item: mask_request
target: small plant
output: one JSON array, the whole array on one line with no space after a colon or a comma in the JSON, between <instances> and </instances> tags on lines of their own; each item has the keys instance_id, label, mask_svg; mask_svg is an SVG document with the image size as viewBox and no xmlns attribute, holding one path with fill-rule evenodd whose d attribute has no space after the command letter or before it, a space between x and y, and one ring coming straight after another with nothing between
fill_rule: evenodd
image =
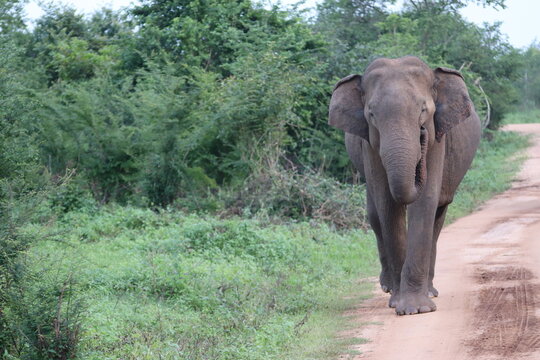
<instances>
[{"instance_id":1,"label":"small plant","mask_svg":"<svg viewBox=\"0 0 540 360\"><path fill-rule=\"evenodd\" d=\"M75 358L80 337L82 306L76 295L76 286L71 276L62 283L57 277L50 274L31 274L27 272L17 285L9 289L8 295L8 307L5 316L5 329L12 335L8 338L4 353L24 359L49 360L66 360Z\"/></svg>"},{"instance_id":2,"label":"small plant","mask_svg":"<svg viewBox=\"0 0 540 360\"><path fill-rule=\"evenodd\" d=\"M91 209L96 207L96 203L89 190L85 188L84 183L79 177L75 176L75 171L69 171L69 169L64 177L57 177L56 186L50 193L49 196L51 207L58 212L62 214L75 210L83 209Z\"/></svg>"}]
</instances>

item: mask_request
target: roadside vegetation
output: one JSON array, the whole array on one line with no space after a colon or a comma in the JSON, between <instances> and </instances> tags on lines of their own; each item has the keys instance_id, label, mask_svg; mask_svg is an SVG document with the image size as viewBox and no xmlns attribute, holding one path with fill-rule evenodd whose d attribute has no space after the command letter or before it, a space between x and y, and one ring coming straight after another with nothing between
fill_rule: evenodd
<instances>
[{"instance_id":1,"label":"roadside vegetation","mask_svg":"<svg viewBox=\"0 0 540 360\"><path fill-rule=\"evenodd\" d=\"M354 172L344 150L343 135L325 124L332 85L341 77L360 71L375 57L415 54L431 65L461 69L481 118L491 115L481 148L449 212L450 221L474 209L480 202L505 189L519 165L526 138L496 130L502 123L535 118L540 94L540 51L535 43L524 52L509 45L497 24L480 27L464 20L457 11L469 1L407 1L398 13L387 9L393 1L367 0L323 0L313 17L293 9L265 6L249 0L194 0L146 1L119 12L104 9L86 17L63 5L45 4L45 13L31 28L23 21L21 0L0 1L0 338L1 359L328 359L343 349L336 332L348 322L341 313L355 301L370 294L373 284L364 279L378 275L376 245L366 220L364 187ZM483 0L485 6L504 7L504 0Z\"/></svg>"},{"instance_id":2,"label":"roadside vegetation","mask_svg":"<svg viewBox=\"0 0 540 360\"><path fill-rule=\"evenodd\" d=\"M30 270L63 283L72 281L72 302L85 308L66 308L65 321L76 321L83 316L80 330L78 341L78 357L86 359L121 358L138 359L286 359L288 352L298 348L298 339L323 324L318 320L328 312L337 317L343 307L341 299L358 279L373 275L377 265L375 241L361 229L339 233L322 224L303 223L283 225L272 225L253 219L232 219L222 220L212 216L190 215L179 212L156 212L132 207L107 206L95 211L84 209L70 213L50 228L26 228L36 236L48 231L49 239L32 248L28 258L34 264Z\"/></svg>"},{"instance_id":3,"label":"roadside vegetation","mask_svg":"<svg viewBox=\"0 0 540 360\"><path fill-rule=\"evenodd\" d=\"M506 115L503 121L503 124L509 124L532 123L540 123L540 109L527 109L529 110L519 111L513 112Z\"/></svg>"},{"instance_id":4,"label":"roadside vegetation","mask_svg":"<svg viewBox=\"0 0 540 360\"><path fill-rule=\"evenodd\" d=\"M124 358L131 359L326 359L343 352L346 344L336 339L336 331L347 327L347 320L342 314L347 308L370 294L375 284L365 278L378 276L379 265L375 239L371 231L360 229L338 230L322 221L272 223L265 217L242 217L222 218L208 214L191 214L177 210L154 211L138 207L114 205L100 206L89 201L82 207L64 214L50 223L27 225L21 233L27 238L40 239L25 256L28 266L22 285L11 320L27 319L25 327L37 320L39 327L18 329L30 337L35 330L45 340L34 340L38 348L41 341L58 347L58 351L76 344L78 359ZM478 154L450 209L449 221L466 214L494 194L507 188L521 161L520 152L528 143L523 137L513 133L496 132L491 140L484 139ZM59 336L52 328L46 331L48 324L62 324ZM50 303L35 302L47 293Z\"/></svg>"}]
</instances>

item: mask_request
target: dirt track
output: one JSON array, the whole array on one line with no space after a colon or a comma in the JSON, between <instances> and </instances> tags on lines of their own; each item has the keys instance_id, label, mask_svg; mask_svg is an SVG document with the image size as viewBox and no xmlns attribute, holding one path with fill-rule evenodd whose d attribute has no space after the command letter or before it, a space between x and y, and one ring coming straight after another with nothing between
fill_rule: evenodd
<instances>
[{"instance_id":1,"label":"dirt track","mask_svg":"<svg viewBox=\"0 0 540 360\"><path fill-rule=\"evenodd\" d=\"M350 349L360 351L361 355L343 355L340 359L408 360L521 359L540 359L540 124L508 125L509 130L534 134L534 144L528 151L528 158L511 189L487 202L476 212L443 229L439 242L435 284L441 294L435 301L439 310L427 314L399 317L387 306L388 296L378 289L375 297L365 302L349 314L357 318L360 325L369 324L359 329L348 331L343 336L368 338L368 344L354 346Z\"/></svg>"}]
</instances>

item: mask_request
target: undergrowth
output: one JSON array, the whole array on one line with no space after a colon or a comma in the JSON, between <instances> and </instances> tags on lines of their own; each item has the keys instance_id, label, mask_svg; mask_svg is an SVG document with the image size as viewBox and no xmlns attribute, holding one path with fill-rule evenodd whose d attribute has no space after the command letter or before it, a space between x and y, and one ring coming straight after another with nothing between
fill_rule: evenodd
<instances>
[{"instance_id":1,"label":"undergrowth","mask_svg":"<svg viewBox=\"0 0 540 360\"><path fill-rule=\"evenodd\" d=\"M506 114L503 120L502 124L510 124L533 123L540 123L540 109L531 109L526 111L520 111Z\"/></svg>"},{"instance_id":2,"label":"undergrowth","mask_svg":"<svg viewBox=\"0 0 540 360\"><path fill-rule=\"evenodd\" d=\"M85 300L87 310L77 352L80 358L91 359L119 358L130 359L286 359L288 352L295 351L298 337L307 337L318 328L325 312L340 312L344 306L340 298L355 280L374 274L377 264L376 247L371 235L359 229L340 233L321 223L301 223L285 225L269 225L254 219L219 219L213 216L189 215L174 211L158 213L133 207L109 206L91 213L84 210L69 212L50 229L50 239L34 247L30 256L37 269L55 268L59 274L75 274L78 287ZM28 227L28 233L44 231L39 227Z\"/></svg>"},{"instance_id":3,"label":"undergrowth","mask_svg":"<svg viewBox=\"0 0 540 360\"><path fill-rule=\"evenodd\" d=\"M267 217L289 221L293 220L302 221L313 221L326 223L339 229L367 229L368 225L365 207L365 188L363 184L353 185L341 183L333 178L313 171L300 172L296 168L288 169L274 165L265 167L262 171L258 171L248 178L244 187L224 202L229 204L224 214L236 213L245 216L261 218Z\"/></svg>"},{"instance_id":4,"label":"undergrowth","mask_svg":"<svg viewBox=\"0 0 540 360\"><path fill-rule=\"evenodd\" d=\"M304 214L295 221L268 222L267 214L288 217L279 209L307 209L308 200L333 196L335 188L342 195L364 197L363 188L334 184L316 176L289 174L272 177L267 192L258 199L248 192L259 204L241 212L241 216L186 213L171 209L158 212L131 206L109 205L102 208L86 200L81 202L64 193L51 197L58 215L56 222L26 226L20 236L42 240L33 243L25 258L29 275L22 279L20 307L11 309L12 322L24 325L27 333L35 323L53 327L34 330L36 355L28 359L76 358L96 359L324 359L335 358L349 344L349 340L337 339L336 333L348 325L342 312L370 294L372 284L362 279L376 275L379 267L373 233L347 227L338 228L334 222ZM472 211L480 202L507 188L523 157L517 154L529 143L525 138L514 133L496 132L483 139L477 156L450 208L449 221ZM56 324L67 324L55 339ZM50 334L40 344L39 330ZM48 354L38 355L41 348L49 350ZM39 301L44 294L48 302Z\"/></svg>"}]
</instances>

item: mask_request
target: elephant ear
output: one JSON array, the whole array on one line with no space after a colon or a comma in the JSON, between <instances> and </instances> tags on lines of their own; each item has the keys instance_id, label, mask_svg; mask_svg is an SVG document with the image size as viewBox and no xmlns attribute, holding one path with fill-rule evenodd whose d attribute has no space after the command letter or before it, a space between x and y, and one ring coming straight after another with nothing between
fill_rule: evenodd
<instances>
[{"instance_id":1,"label":"elephant ear","mask_svg":"<svg viewBox=\"0 0 540 360\"><path fill-rule=\"evenodd\" d=\"M359 75L349 75L338 82L333 91L329 109L329 125L340 129L348 133L357 135L369 141L369 135L368 126L364 114L364 108L362 99L361 82L362 77Z\"/></svg>"},{"instance_id":2,"label":"elephant ear","mask_svg":"<svg viewBox=\"0 0 540 360\"><path fill-rule=\"evenodd\" d=\"M435 76L435 84L434 88L436 95L436 109L434 117L435 127L436 132L435 137L440 142L442 136L455 126L469 117L474 110L473 105L468 93L463 77L458 71L451 69L440 67L434 70Z\"/></svg>"}]
</instances>

